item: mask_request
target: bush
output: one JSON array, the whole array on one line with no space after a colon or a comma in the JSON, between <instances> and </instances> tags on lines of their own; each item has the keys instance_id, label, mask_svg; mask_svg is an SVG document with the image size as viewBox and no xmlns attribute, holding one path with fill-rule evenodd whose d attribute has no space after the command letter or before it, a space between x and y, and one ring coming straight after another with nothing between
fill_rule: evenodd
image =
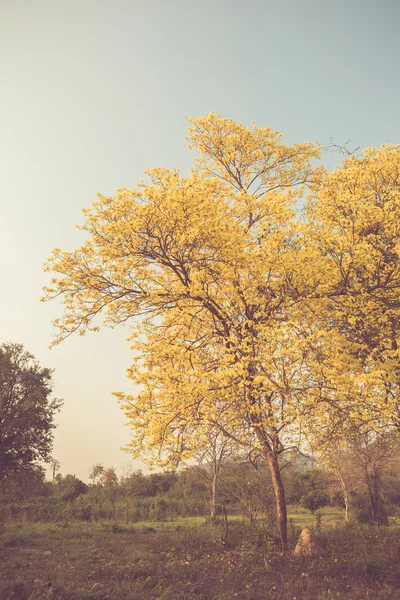
<instances>
[{"instance_id":1,"label":"bush","mask_svg":"<svg viewBox=\"0 0 400 600\"><path fill-rule=\"evenodd\" d=\"M308 510L313 514L314 514L316 510L325 506L329 505L329 500L328 496L324 493L317 489L311 489L308 493L302 496L300 500L300 503L302 507Z\"/></svg>"}]
</instances>

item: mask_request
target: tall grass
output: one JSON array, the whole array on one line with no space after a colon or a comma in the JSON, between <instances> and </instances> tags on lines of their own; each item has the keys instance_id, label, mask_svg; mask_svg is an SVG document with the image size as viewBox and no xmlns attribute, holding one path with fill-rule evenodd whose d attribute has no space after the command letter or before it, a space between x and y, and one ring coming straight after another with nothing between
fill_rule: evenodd
<instances>
[{"instance_id":1,"label":"tall grass","mask_svg":"<svg viewBox=\"0 0 400 600\"><path fill-rule=\"evenodd\" d=\"M362 526L332 527L322 526L319 539L327 555L306 559L295 559L290 554L282 555L276 535L263 524L249 525L238 519L230 521L228 535L224 543L218 525L205 524L203 519L190 519L190 527L183 521L176 523L153 523L124 525L120 523L65 523L55 524L7 523L0 535L0 600L81 600L85 599L112 600L236 600L326 600L336 598L351 600L398 600L400 596L400 573L398 566L399 531L396 527L380 528ZM295 544L298 531L294 525L291 546Z\"/></svg>"}]
</instances>

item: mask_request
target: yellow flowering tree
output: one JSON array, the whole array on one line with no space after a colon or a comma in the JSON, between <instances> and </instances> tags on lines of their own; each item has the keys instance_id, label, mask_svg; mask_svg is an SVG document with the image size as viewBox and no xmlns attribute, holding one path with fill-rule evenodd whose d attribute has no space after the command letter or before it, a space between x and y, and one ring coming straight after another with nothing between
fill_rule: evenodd
<instances>
[{"instance_id":1,"label":"yellow flowering tree","mask_svg":"<svg viewBox=\"0 0 400 600\"><path fill-rule=\"evenodd\" d=\"M348 404L347 434L353 435L355 428L360 431L381 431L391 427L399 429L400 419L399 388L400 384L399 353L400 313L400 146L384 146L379 149L366 149L361 157L350 156L339 169L327 175L319 190L311 197L307 210L308 215L307 236L312 255L316 257L324 277L309 297L308 306L317 308L315 326L333 329L342 339L341 352L349 357L348 373L357 384L357 401L353 411ZM331 421L337 419L337 415L331 414Z\"/></svg>"},{"instance_id":2,"label":"yellow flowering tree","mask_svg":"<svg viewBox=\"0 0 400 600\"><path fill-rule=\"evenodd\" d=\"M64 316L56 321L59 331L55 344L72 334L99 329L98 315L111 327L124 323L131 324L130 342L135 353L128 375L138 386L136 395L116 393L132 427L131 453L168 468L206 448L212 432L219 432L246 451L262 454L268 463L276 498L277 520L283 548L287 546L285 495L281 475L283 453L299 445L306 433L343 435L343 424L388 423L395 418L398 379L396 370L397 342L393 341L397 325L398 242L397 233L398 200L395 175L399 150L391 147L367 152L363 160L352 157L331 175L312 165L320 150L309 143L286 146L277 132L257 127L249 128L213 114L190 121L189 140L197 155L191 175L183 178L177 170L157 169L148 172L149 180L134 190L120 189L113 198L100 195L91 208L84 211L87 241L74 252L55 250L46 267L56 274L46 292L47 298L61 296L65 307ZM312 190L305 223L296 218L295 204L303 198L306 186Z\"/></svg>"},{"instance_id":3,"label":"yellow flowering tree","mask_svg":"<svg viewBox=\"0 0 400 600\"><path fill-rule=\"evenodd\" d=\"M325 276L309 292L306 304L314 314L313 327L333 331L340 342L339 351L348 363L340 381L336 378L330 392L330 401L325 403L325 411L308 418L307 429L315 446L323 456L328 457L343 486L343 459L349 447L365 461L366 481L370 497L373 520L384 523L386 518L383 511L378 487L379 473L390 454L388 448L395 445L400 423L399 391L400 387L399 350L400 316L400 146L384 146L379 149L367 148L360 157L350 156L339 169L326 175L318 190L310 197L307 209L307 244ZM329 361L323 359L320 364L321 371L329 371ZM338 402L339 393L345 393L346 401ZM379 455L379 469L375 459ZM348 497L345 507L348 513Z\"/></svg>"},{"instance_id":4,"label":"yellow flowering tree","mask_svg":"<svg viewBox=\"0 0 400 600\"><path fill-rule=\"evenodd\" d=\"M257 446L268 461L276 495L279 528L283 546L287 545L286 528L286 506L278 459L288 445L293 444L291 428L296 429L297 400L292 393L291 385L301 386L302 350L295 340L296 303L285 293L293 269L297 269L298 235L293 206L316 175L311 163L320 151L310 144L284 145L278 132L257 127L249 128L211 114L205 117L191 120L190 141L198 156L190 177L181 177L177 171L156 169L149 172L150 182L134 190L122 189L113 197L100 196L91 209L85 211L86 221L83 228L90 238L74 252L54 251L46 268L57 273L46 293L49 298L62 296L66 314L55 323L59 329L58 342L71 334L99 328L95 317L103 312L105 323L112 326L129 321L135 324L131 340L140 357L130 371L130 376L142 387L138 395L122 400L134 432L132 451L142 455L148 453L161 464L168 465L188 456L206 440L205 429L213 424L247 447Z\"/></svg>"}]
</instances>

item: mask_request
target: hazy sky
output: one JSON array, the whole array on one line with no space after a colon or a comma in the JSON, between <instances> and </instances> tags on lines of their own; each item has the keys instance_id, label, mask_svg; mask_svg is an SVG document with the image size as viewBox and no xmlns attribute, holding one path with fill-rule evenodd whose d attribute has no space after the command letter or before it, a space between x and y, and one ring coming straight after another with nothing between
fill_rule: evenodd
<instances>
[{"instance_id":1,"label":"hazy sky","mask_svg":"<svg viewBox=\"0 0 400 600\"><path fill-rule=\"evenodd\" d=\"M129 440L129 431L112 391L130 389L125 372L130 362L126 328L67 340L49 352L47 347L54 332L50 321L61 312L60 304L37 302L47 278L41 266L54 246L72 250L84 239L74 225L82 222L81 208L94 202L97 190L110 195L119 187L134 187L145 169L158 166L190 168L191 157L184 140L187 126L184 115L199 116L212 110L235 120L281 130L286 141L316 141L327 145L331 136L338 145L350 140L350 148L400 142L399 100L400 80L398 76L400 4L397 0L168 0L0 0L0 240L1 284L0 341L22 342L44 366L55 367L55 393L66 400L55 436L54 456L62 463L62 473L74 473L85 480L94 462L116 467L120 475L130 457L119 450ZM331 155L326 159L333 165L341 157Z\"/></svg>"}]
</instances>

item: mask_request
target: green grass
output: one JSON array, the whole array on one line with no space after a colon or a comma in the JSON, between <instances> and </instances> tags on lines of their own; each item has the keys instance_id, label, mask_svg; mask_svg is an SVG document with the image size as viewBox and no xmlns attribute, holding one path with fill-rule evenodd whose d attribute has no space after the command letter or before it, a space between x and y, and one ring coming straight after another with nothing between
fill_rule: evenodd
<instances>
[{"instance_id":1,"label":"green grass","mask_svg":"<svg viewBox=\"0 0 400 600\"><path fill-rule=\"evenodd\" d=\"M290 554L282 556L273 536L263 531L252 528L237 519L231 521L227 542L222 544L219 529L204 524L204 518L194 518L168 523L144 523L127 526L113 523L87 524L83 523L57 524L6 524L0 535L0 600L81 600L85 599L110 600L294 600L326 600L334 598L350 600L398 600L400 596L400 575L397 552L400 531L396 528L328 527L322 528L321 541L327 551L327 556L313 559L294 559ZM299 521L308 514L296 509L290 511L291 517ZM333 515L325 509L324 516Z\"/></svg>"},{"instance_id":2,"label":"green grass","mask_svg":"<svg viewBox=\"0 0 400 600\"><path fill-rule=\"evenodd\" d=\"M307 526L314 525L316 521L316 516L311 514L308 510L296 505L288 505L288 519L292 519L295 524L302 527ZM321 527L325 526L330 527L344 524L344 515L342 510L337 507L325 507L315 512L321 514Z\"/></svg>"},{"instance_id":3,"label":"green grass","mask_svg":"<svg viewBox=\"0 0 400 600\"><path fill-rule=\"evenodd\" d=\"M162 522L142 521L132 524L133 528L150 527L160 529L174 529L178 526L187 527L193 527L204 524L207 519L203 516L192 517L178 518L173 521ZM292 519L296 526L313 526L316 522L316 516L312 514L307 510L298 505L288 505L288 519ZM325 507L315 512L322 514L321 527L327 527L339 525L344 523L344 515L342 510L337 507ZM236 520L241 521L245 518L239 514L233 514L229 515L229 522Z\"/></svg>"},{"instance_id":4,"label":"green grass","mask_svg":"<svg viewBox=\"0 0 400 600\"><path fill-rule=\"evenodd\" d=\"M145 527L150 527L158 529L175 529L178 527L195 527L199 525L203 525L206 519L202 516L195 517L187 517L174 519L173 521L158 522L148 521L142 521L134 523L128 526L137 529Z\"/></svg>"}]
</instances>

